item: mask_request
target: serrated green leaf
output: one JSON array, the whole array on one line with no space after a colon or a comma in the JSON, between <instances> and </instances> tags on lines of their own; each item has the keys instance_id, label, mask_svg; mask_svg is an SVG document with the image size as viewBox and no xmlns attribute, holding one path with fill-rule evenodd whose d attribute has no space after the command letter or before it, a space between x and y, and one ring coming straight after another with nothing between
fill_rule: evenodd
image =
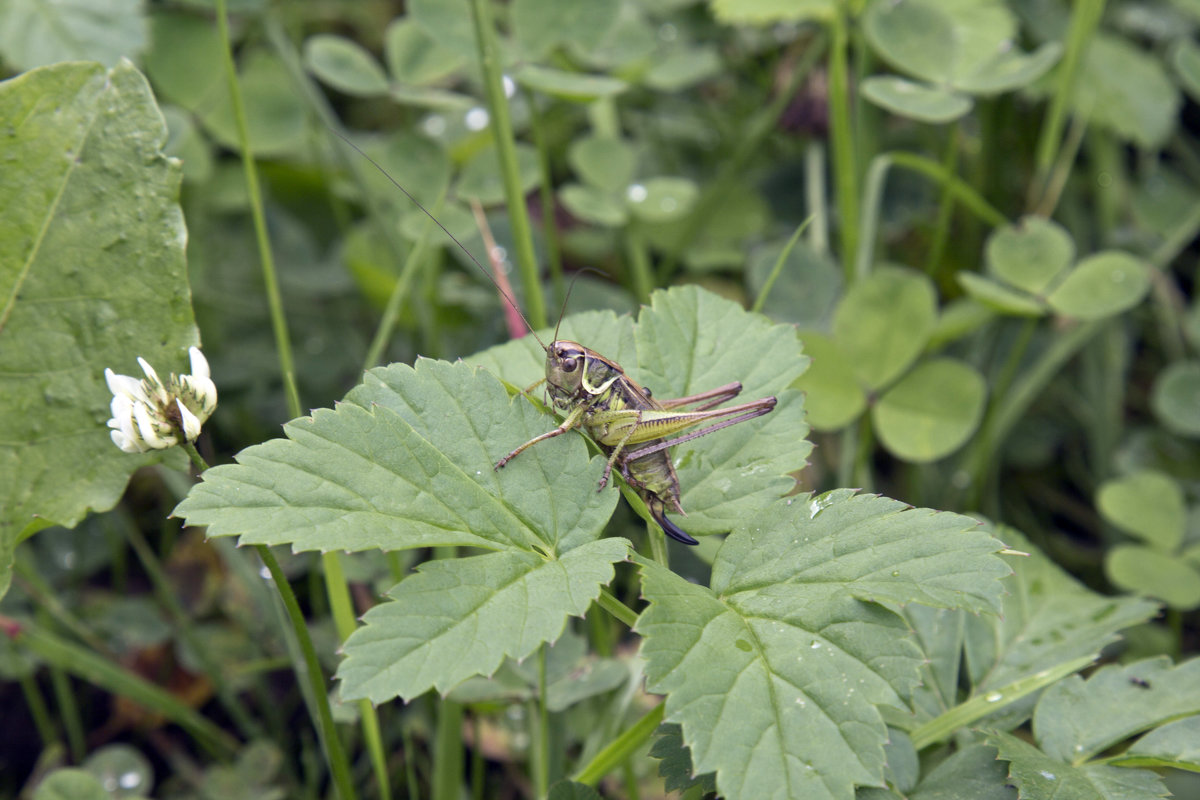
<instances>
[{"instance_id":1,"label":"serrated green leaf","mask_svg":"<svg viewBox=\"0 0 1200 800\"><path fill-rule=\"evenodd\" d=\"M972 272L959 272L956 276L959 283L973 299L988 308L1000 313L1024 316L1040 316L1046 313L1048 309L1044 302L995 281Z\"/></svg>"},{"instance_id":2,"label":"serrated green leaf","mask_svg":"<svg viewBox=\"0 0 1200 800\"><path fill-rule=\"evenodd\" d=\"M923 350L936 322L936 294L929 278L912 270L882 265L849 289L836 310L833 327L834 339L843 350L861 382L870 390L882 388L906 370Z\"/></svg>"},{"instance_id":3,"label":"serrated green leaf","mask_svg":"<svg viewBox=\"0 0 1200 800\"><path fill-rule=\"evenodd\" d=\"M615 507L615 492L596 493L603 460L588 458L582 440L563 436L532 449L500 473L492 466L507 450L543 431L546 420L524 401L511 401L496 378L466 365L420 360L414 368L399 364L371 371L335 410L318 410L285 426L287 437L245 449L237 456L238 464L213 467L174 512L195 524L209 525L209 536L240 534L244 543L291 544L297 550L399 549L437 545L469 545L491 549L554 550L560 553L596 537Z\"/></svg>"},{"instance_id":4,"label":"serrated green leaf","mask_svg":"<svg viewBox=\"0 0 1200 800\"><path fill-rule=\"evenodd\" d=\"M1074 259L1075 253L1074 241L1066 230L1053 221L1034 216L1026 216L1016 224L1004 226L989 236L986 246L986 259L989 273L1007 284L1036 296L1042 294L1060 274L1068 268Z\"/></svg>"},{"instance_id":5,"label":"serrated green leaf","mask_svg":"<svg viewBox=\"0 0 1200 800\"><path fill-rule=\"evenodd\" d=\"M1001 617L965 617L966 630L965 653L974 695L1000 688L1051 667L1089 655L1095 655L1115 640L1117 631L1147 620L1158 612L1157 604L1142 599L1104 596L1091 591L1063 571L1012 528L1000 527L995 531L1010 547L1031 554L1027 556L1004 556L1015 573L1003 581L1006 596Z\"/></svg>"},{"instance_id":6,"label":"serrated green leaf","mask_svg":"<svg viewBox=\"0 0 1200 800\"><path fill-rule=\"evenodd\" d=\"M1046 300L1057 312L1082 320L1100 319L1123 312L1137 305L1149 290L1149 268L1141 261L1121 251L1108 251L1091 256L1081 261L1049 295Z\"/></svg>"},{"instance_id":7,"label":"serrated green leaf","mask_svg":"<svg viewBox=\"0 0 1200 800\"><path fill-rule=\"evenodd\" d=\"M655 293L635 325L629 317L603 313L576 314L563 320L559 338L577 341L618 362L635 381L652 389L654 398L680 397L740 380L744 388L735 402L775 395L779 401L773 412L680 445L671 451L682 489L682 505L688 516L681 524L694 535L724 532L789 491L795 483L788 473L801 467L812 446L806 441L803 401L798 391L788 388L808 365L792 329L749 313L736 304L692 285ZM473 356L470 361L486 367L516 386L527 386L544 377L545 354L527 337ZM552 427L552 417L543 417L543 431ZM549 332L538 334L548 342Z\"/></svg>"},{"instance_id":8,"label":"serrated green leaf","mask_svg":"<svg viewBox=\"0 0 1200 800\"><path fill-rule=\"evenodd\" d=\"M1176 433L1194 438L1200 436L1200 361L1185 361L1171 364L1156 378L1152 395L1152 405L1156 418L1167 428Z\"/></svg>"},{"instance_id":9,"label":"serrated green leaf","mask_svg":"<svg viewBox=\"0 0 1200 800\"><path fill-rule=\"evenodd\" d=\"M1007 781L1008 772L1004 763L997 759L997 749L980 744L972 744L955 753L932 769L918 785L915 791L908 795L909 800L1017 800L1017 792Z\"/></svg>"},{"instance_id":10,"label":"serrated green leaf","mask_svg":"<svg viewBox=\"0 0 1200 800\"><path fill-rule=\"evenodd\" d=\"M681 726L673 723L665 723L658 728L657 737L649 753L652 758L659 759L658 773L664 780L664 785L667 791L684 791L696 785L703 794L716 793L715 777L714 773L694 774L690 751L683 742Z\"/></svg>"},{"instance_id":11,"label":"serrated green leaf","mask_svg":"<svg viewBox=\"0 0 1200 800\"><path fill-rule=\"evenodd\" d=\"M1122 545L1109 550L1104 561L1105 571L1110 580L1120 588L1160 599L1175 609L1189 610L1200 606L1200 573L1174 555L1138 545Z\"/></svg>"},{"instance_id":12,"label":"serrated green leaf","mask_svg":"<svg viewBox=\"0 0 1200 800\"><path fill-rule=\"evenodd\" d=\"M729 798L850 798L854 785L881 785L887 729L874 705L900 705L917 678L917 650L899 616L865 599L961 606L979 611L998 607L1003 563L992 555L1002 546L965 517L910 509L894 500L836 492L810 501L780 502L732 532L713 563L712 589L697 586L656 565L642 561L643 593L650 604L637 623L650 691L668 694L665 720L681 724L698 772L716 771L719 791Z\"/></svg>"},{"instance_id":13,"label":"serrated green leaf","mask_svg":"<svg viewBox=\"0 0 1200 800\"><path fill-rule=\"evenodd\" d=\"M1200 658L1175 666L1164 656L1124 665L1111 665L1100 668L1085 680L1078 676L1072 676L1047 689L1038 703L1033 720L1035 736L1041 748L1049 757L1078 766L1105 750L1140 732L1180 717L1200 714Z\"/></svg>"},{"instance_id":14,"label":"serrated green leaf","mask_svg":"<svg viewBox=\"0 0 1200 800\"><path fill-rule=\"evenodd\" d=\"M6 62L24 71L61 62L98 61L109 67L116 67L122 58L136 59L147 43L147 27L143 3L138 0L90 0L85 4L39 0L10 0L0 5L0 49Z\"/></svg>"},{"instance_id":15,"label":"serrated green leaf","mask_svg":"<svg viewBox=\"0 0 1200 800\"><path fill-rule=\"evenodd\" d=\"M863 96L880 107L904 117L934 124L950 122L970 112L973 106L971 99L946 87L914 82L898 76L869 76L862 84Z\"/></svg>"},{"instance_id":16,"label":"serrated green leaf","mask_svg":"<svg viewBox=\"0 0 1200 800\"><path fill-rule=\"evenodd\" d=\"M1115 763L1134 763L1139 766L1172 767L1200 772L1200 715L1194 715L1161 726L1142 737L1129 748Z\"/></svg>"},{"instance_id":17,"label":"serrated green leaf","mask_svg":"<svg viewBox=\"0 0 1200 800\"><path fill-rule=\"evenodd\" d=\"M178 200L180 168L160 152L167 132L146 80L127 62L108 72L97 64L63 64L32 71L0 84L0 119L21 120L6 139L5 191L0 193L0 356L0 593L7 591L12 549L19 537L53 524L73 527L90 511L113 507L134 470L162 458L162 454L132 455L118 451L104 425L112 398L103 377L106 366L120 373L137 372L135 357L143 356L162 373L182 369L187 347L198 343L184 261L186 232Z\"/></svg>"},{"instance_id":18,"label":"serrated green leaf","mask_svg":"<svg viewBox=\"0 0 1200 800\"><path fill-rule=\"evenodd\" d=\"M888 389L873 408L872 413L881 443L897 457L916 463L924 463L944 457L960 447L976 430L982 416L986 392L986 381L974 368L956 359L941 358L927 361L919 365Z\"/></svg>"},{"instance_id":19,"label":"serrated green leaf","mask_svg":"<svg viewBox=\"0 0 1200 800\"><path fill-rule=\"evenodd\" d=\"M834 341L818 333L809 331L800 334L807 352L812 359L812 366L797 380L795 387L807 393L806 402L810 423L819 431L836 431L855 420L866 409L867 403L866 395L857 380L849 360Z\"/></svg>"},{"instance_id":20,"label":"serrated green leaf","mask_svg":"<svg viewBox=\"0 0 1200 800\"><path fill-rule=\"evenodd\" d=\"M987 741L998 748L1000 758L1009 762L1009 779L1018 789L1021 800L1144 800L1169 796L1159 776L1149 771L1092 764L1081 766L1073 766L1051 758L1034 746L1010 734L994 732Z\"/></svg>"},{"instance_id":21,"label":"serrated green leaf","mask_svg":"<svg viewBox=\"0 0 1200 800\"><path fill-rule=\"evenodd\" d=\"M1173 552L1182 542L1186 526L1186 510L1182 488L1171 476L1156 471L1144 470L1122 478L1106 482L1100 487L1097 497L1097 505L1103 516L1121 529L1166 552Z\"/></svg>"},{"instance_id":22,"label":"serrated green leaf","mask_svg":"<svg viewBox=\"0 0 1200 800\"><path fill-rule=\"evenodd\" d=\"M347 657L338 668L342 696L347 699L367 698L376 703L399 697L409 700L432 688L444 693L472 675L491 675L506 657L522 659L562 634L568 616L582 616L603 587L613 579L613 563L627 557L629 544L625 539L604 539L584 544L553 560L530 552L500 552L480 556L426 562L388 594L391 600L372 608L364 617L364 625L347 639L343 649Z\"/></svg>"},{"instance_id":23,"label":"serrated green leaf","mask_svg":"<svg viewBox=\"0 0 1200 800\"><path fill-rule=\"evenodd\" d=\"M304 45L303 57L306 68L324 83L346 94L361 97L370 97L384 94L388 89L388 81L382 67L370 52L353 40L333 34L318 34L308 38Z\"/></svg>"},{"instance_id":24,"label":"serrated green leaf","mask_svg":"<svg viewBox=\"0 0 1200 800\"><path fill-rule=\"evenodd\" d=\"M886 768L885 777L889 786L900 792L907 794L916 786L920 773L920 765L917 752L908 734L896 728L889 727L887 740L884 747Z\"/></svg>"}]
</instances>

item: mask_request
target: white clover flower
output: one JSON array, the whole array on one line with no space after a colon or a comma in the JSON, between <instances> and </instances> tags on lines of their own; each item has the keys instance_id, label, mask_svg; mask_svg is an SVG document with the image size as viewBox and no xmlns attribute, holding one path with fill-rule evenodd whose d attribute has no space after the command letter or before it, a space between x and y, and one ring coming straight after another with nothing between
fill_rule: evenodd
<instances>
[{"instance_id":1,"label":"white clover flower","mask_svg":"<svg viewBox=\"0 0 1200 800\"><path fill-rule=\"evenodd\" d=\"M189 350L192 374L176 375L172 373L165 385L148 362L139 357L138 361L146 376L141 380L105 369L105 380L113 396L111 403L112 418L107 422L113 442L123 451L133 453L166 448L179 444L182 440L193 441L199 436L203 422L209 418L217 406L217 390L210 376L208 363L199 349L192 346Z\"/></svg>"}]
</instances>

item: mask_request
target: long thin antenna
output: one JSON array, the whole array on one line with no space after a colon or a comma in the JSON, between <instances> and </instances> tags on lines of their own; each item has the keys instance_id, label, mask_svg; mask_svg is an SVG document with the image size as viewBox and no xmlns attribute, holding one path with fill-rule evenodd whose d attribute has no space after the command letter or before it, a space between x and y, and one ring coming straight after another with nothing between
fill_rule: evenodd
<instances>
[{"instance_id":1,"label":"long thin antenna","mask_svg":"<svg viewBox=\"0 0 1200 800\"><path fill-rule=\"evenodd\" d=\"M437 225L471 260L492 283L510 306L520 317L544 351L548 349L536 334L533 327L514 301L504 290L496 279L481 263L460 240L456 237L411 193L385 170L380 164L346 136L337 130L330 128L333 133L376 168L387 180L404 194L408 199Z\"/></svg>"}]
</instances>

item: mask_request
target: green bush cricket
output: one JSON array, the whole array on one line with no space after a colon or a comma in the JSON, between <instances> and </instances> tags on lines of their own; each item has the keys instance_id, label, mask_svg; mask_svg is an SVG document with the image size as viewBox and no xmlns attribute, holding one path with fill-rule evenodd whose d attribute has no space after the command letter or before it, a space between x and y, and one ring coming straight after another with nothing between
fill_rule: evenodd
<instances>
[{"instance_id":1,"label":"green bush cricket","mask_svg":"<svg viewBox=\"0 0 1200 800\"><path fill-rule=\"evenodd\" d=\"M497 471L529 447L577 428L584 430L608 458L597 490L604 490L615 468L644 501L651 516L668 536L684 544L695 545L699 543L666 516L667 509L686 515L680 503L680 484L669 454L669 448L770 412L778 402L774 396L723 408L715 407L739 394L743 386L737 382L685 397L661 400L653 399L649 390L627 376L619 364L576 342L558 339L558 328L549 346L542 342L511 296L456 237L373 159L339 133L340 137L375 166L397 188L424 213L478 266L522 320L546 354L545 378L524 391L529 392L544 381L551 405L567 413L561 425L516 447L494 464ZM699 424L712 422L707 427L683 433Z\"/></svg>"}]
</instances>

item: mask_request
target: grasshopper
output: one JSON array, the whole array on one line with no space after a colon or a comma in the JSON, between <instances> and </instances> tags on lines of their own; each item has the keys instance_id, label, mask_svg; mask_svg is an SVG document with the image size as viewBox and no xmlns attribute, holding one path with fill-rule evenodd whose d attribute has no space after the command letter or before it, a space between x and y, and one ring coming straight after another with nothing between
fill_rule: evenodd
<instances>
[{"instance_id":1,"label":"grasshopper","mask_svg":"<svg viewBox=\"0 0 1200 800\"><path fill-rule=\"evenodd\" d=\"M338 136L369 161L441 229L476 264L523 321L546 354L545 378L527 389L526 393L545 382L551 405L567 413L561 424L513 449L493 466L497 471L533 445L577 429L585 430L608 458L597 491L606 488L614 468L645 502L648 510L665 534L684 544L693 545L700 543L665 516L668 509L686 516L680 502L680 484L669 455L669 448L771 412L777 403L774 396L723 408L716 407L741 393L742 386L738 381L704 392L680 398L655 400L649 390L627 376L619 364L576 342L558 339L557 325L549 347L542 342L513 299L461 242L396 180L352 142L338 132ZM710 422L709 426L683 434L694 426Z\"/></svg>"},{"instance_id":2,"label":"grasshopper","mask_svg":"<svg viewBox=\"0 0 1200 800\"><path fill-rule=\"evenodd\" d=\"M568 412L560 426L531 439L501 458L494 468L499 469L532 445L582 427L608 457L598 490L605 488L615 467L646 504L650 514L668 536L684 544L695 545L699 542L665 516L667 507L686 516L680 504L680 485L668 453L668 448L770 412L777 405L775 396L724 408L714 407L736 396L743 388L737 381L703 393L661 401L653 399L649 390L627 376L619 364L577 343L561 339L556 338L546 348L546 387L553 406ZM710 420L720 420L711 425L672 439L665 438ZM697 404L693 411L674 410Z\"/></svg>"}]
</instances>

